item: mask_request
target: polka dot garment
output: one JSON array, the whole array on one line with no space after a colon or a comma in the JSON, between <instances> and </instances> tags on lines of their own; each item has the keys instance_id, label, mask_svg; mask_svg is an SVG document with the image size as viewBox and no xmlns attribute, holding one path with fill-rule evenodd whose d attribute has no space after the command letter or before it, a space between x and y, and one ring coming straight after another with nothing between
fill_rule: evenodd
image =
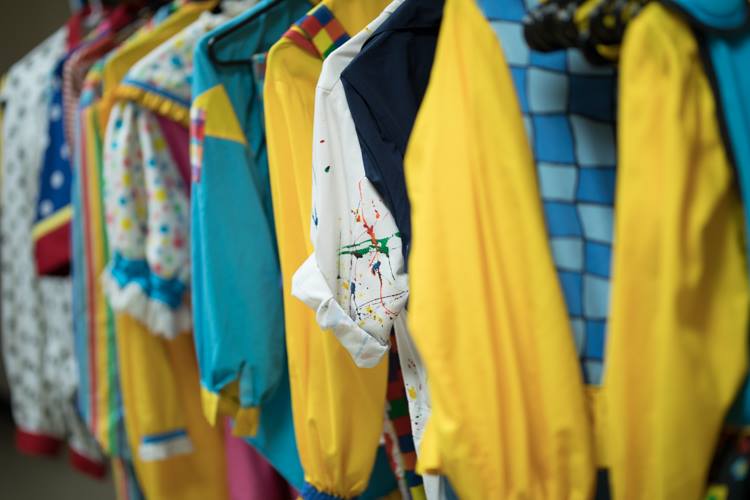
<instances>
[{"instance_id":1,"label":"polka dot garment","mask_svg":"<svg viewBox=\"0 0 750 500\"><path fill-rule=\"evenodd\" d=\"M171 337L190 328L190 311L184 299L189 281L189 249L187 245L187 233L189 208L185 185L175 165L157 120L152 112L141 109L133 102L120 102L114 107L108 127L106 143L104 195L108 236L113 257L104 275L105 289L114 309L126 312L146 324L153 333Z\"/></svg>"},{"instance_id":2,"label":"polka dot garment","mask_svg":"<svg viewBox=\"0 0 750 500\"><path fill-rule=\"evenodd\" d=\"M17 428L16 440L18 447L29 453L44 454L55 453L66 439L76 463L93 463L101 467L101 455L97 445L80 420L74 405L74 395L77 385L76 367L73 352L71 305L71 286L69 278L37 277L34 261L31 233L38 193L38 181L47 142L46 134L38 133L48 129L53 70L64 49L65 30L60 29L11 69L1 95L6 104L3 124L2 183L0 222L2 234L2 329L3 358L10 385L13 415Z\"/></svg>"},{"instance_id":3,"label":"polka dot garment","mask_svg":"<svg viewBox=\"0 0 750 500\"><path fill-rule=\"evenodd\" d=\"M43 164L39 179L39 193L37 203L36 218L32 234L36 264L38 273L45 275L69 275L71 254L70 223L72 212L71 201L72 177L70 148L65 138L62 108L63 100L62 78L64 65L68 59L67 56L57 64L52 81L51 98L49 109L48 144L45 152Z\"/></svg>"},{"instance_id":4,"label":"polka dot garment","mask_svg":"<svg viewBox=\"0 0 750 500\"><path fill-rule=\"evenodd\" d=\"M247 6L247 3L239 3L221 15L204 12L198 20L164 43L130 69L115 92L121 100L114 108L108 124L105 142L105 198L107 229L112 250L112 259L103 278L108 298L115 310L125 312L142 322L154 333L170 338L191 328L191 314L186 292L190 282L188 157L189 137L187 130L189 114L193 68L193 51L198 40L207 32Z\"/></svg>"}]
</instances>

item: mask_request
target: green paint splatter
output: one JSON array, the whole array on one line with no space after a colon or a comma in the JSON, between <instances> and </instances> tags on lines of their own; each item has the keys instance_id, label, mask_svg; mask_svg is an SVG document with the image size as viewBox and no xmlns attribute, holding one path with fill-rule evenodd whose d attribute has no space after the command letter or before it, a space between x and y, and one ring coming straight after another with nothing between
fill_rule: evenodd
<instances>
[{"instance_id":1,"label":"green paint splatter","mask_svg":"<svg viewBox=\"0 0 750 500\"><path fill-rule=\"evenodd\" d=\"M331 167L330 165L328 166L326 166L324 170L326 174L327 173L330 171Z\"/></svg>"},{"instance_id":2,"label":"green paint splatter","mask_svg":"<svg viewBox=\"0 0 750 500\"><path fill-rule=\"evenodd\" d=\"M387 243L394 237L399 237L399 232L391 236L379 239L374 242L370 239L352 244L343 246L339 250L339 255L352 255L357 258L360 258L368 254L373 251L381 253L388 257L390 250Z\"/></svg>"}]
</instances>

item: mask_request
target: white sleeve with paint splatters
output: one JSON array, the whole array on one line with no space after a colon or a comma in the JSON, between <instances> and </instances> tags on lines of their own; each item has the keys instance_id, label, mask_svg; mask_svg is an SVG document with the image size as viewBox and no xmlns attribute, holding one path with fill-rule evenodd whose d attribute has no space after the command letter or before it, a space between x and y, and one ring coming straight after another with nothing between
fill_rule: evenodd
<instances>
[{"instance_id":1,"label":"white sleeve with paint splatters","mask_svg":"<svg viewBox=\"0 0 750 500\"><path fill-rule=\"evenodd\" d=\"M394 219L376 190L366 178L362 155L353 120L340 79L341 72L360 50L365 41L390 12L385 12L377 20L338 49L325 61L316 91L313 143L313 199L311 236L315 251L296 272L292 284L292 293L316 311L316 318L321 327L331 329L352 356L358 366L371 367L376 365L388 348L391 329L396 318L404 308L409 294L401 247L402 242Z\"/></svg>"}]
</instances>

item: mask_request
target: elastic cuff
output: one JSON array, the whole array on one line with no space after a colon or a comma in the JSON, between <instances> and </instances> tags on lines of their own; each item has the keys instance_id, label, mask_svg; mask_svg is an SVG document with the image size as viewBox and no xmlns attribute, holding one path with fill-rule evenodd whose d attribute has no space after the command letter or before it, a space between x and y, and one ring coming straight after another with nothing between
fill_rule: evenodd
<instances>
[{"instance_id":1,"label":"elastic cuff","mask_svg":"<svg viewBox=\"0 0 750 500\"><path fill-rule=\"evenodd\" d=\"M126 281L110 266L103 273L101 279L102 287L113 309L118 312L126 313L146 326L150 332L168 339L174 339L178 334L189 332L192 326L192 314L189 306L183 302L175 308L163 301L151 296L153 290L144 289L143 280L134 280Z\"/></svg>"},{"instance_id":2,"label":"elastic cuff","mask_svg":"<svg viewBox=\"0 0 750 500\"><path fill-rule=\"evenodd\" d=\"M330 329L350 354L358 367L371 368L377 366L383 356L389 349L388 341L381 341L377 338L358 326L335 299L315 261L315 254L311 254L295 273L292 280L292 295L298 298L311 308L316 311L316 320L322 329Z\"/></svg>"},{"instance_id":3,"label":"elastic cuff","mask_svg":"<svg viewBox=\"0 0 750 500\"><path fill-rule=\"evenodd\" d=\"M212 427L216 426L218 416L220 412L219 409L220 395L210 391L204 387L201 387L201 400L203 412L206 419Z\"/></svg>"},{"instance_id":4,"label":"elastic cuff","mask_svg":"<svg viewBox=\"0 0 750 500\"><path fill-rule=\"evenodd\" d=\"M211 426L215 426L219 416L226 416L235 418L238 413L241 409L237 392L237 381L234 381L223 388L220 393L216 393L202 386L201 389L201 399L204 416Z\"/></svg>"},{"instance_id":5,"label":"elastic cuff","mask_svg":"<svg viewBox=\"0 0 750 500\"><path fill-rule=\"evenodd\" d=\"M237 437L254 437L257 433L260 417L260 410L256 407L250 407L248 408L240 408L235 415L234 420L233 435Z\"/></svg>"},{"instance_id":6,"label":"elastic cuff","mask_svg":"<svg viewBox=\"0 0 750 500\"><path fill-rule=\"evenodd\" d=\"M16 427L15 438L16 448L22 453L32 455L52 456L57 454L64 441L58 437L30 432Z\"/></svg>"},{"instance_id":7,"label":"elastic cuff","mask_svg":"<svg viewBox=\"0 0 750 500\"><path fill-rule=\"evenodd\" d=\"M69 461L72 467L81 472L87 475L98 479L102 479L106 476L107 468L106 463L97 461L85 456L71 447L69 449Z\"/></svg>"},{"instance_id":8,"label":"elastic cuff","mask_svg":"<svg viewBox=\"0 0 750 500\"><path fill-rule=\"evenodd\" d=\"M142 461L153 461L166 459L173 456L191 453L193 449L192 443L185 429L178 430L145 436L141 440L138 451L139 457Z\"/></svg>"},{"instance_id":9,"label":"elastic cuff","mask_svg":"<svg viewBox=\"0 0 750 500\"><path fill-rule=\"evenodd\" d=\"M320 491L312 485L306 482L301 490L300 495L303 500L344 500L346 497L337 496L326 493ZM351 498L357 498L356 496Z\"/></svg>"}]
</instances>

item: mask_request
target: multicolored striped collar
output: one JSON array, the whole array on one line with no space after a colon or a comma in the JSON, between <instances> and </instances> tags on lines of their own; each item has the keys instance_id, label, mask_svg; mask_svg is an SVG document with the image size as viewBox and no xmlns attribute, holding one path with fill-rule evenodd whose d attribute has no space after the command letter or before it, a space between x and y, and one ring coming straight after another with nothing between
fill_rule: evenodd
<instances>
[{"instance_id":1,"label":"multicolored striped collar","mask_svg":"<svg viewBox=\"0 0 750 500\"><path fill-rule=\"evenodd\" d=\"M330 9L321 3L312 9L289 29L284 36L314 56L324 59L350 38L342 25L335 17Z\"/></svg>"}]
</instances>

